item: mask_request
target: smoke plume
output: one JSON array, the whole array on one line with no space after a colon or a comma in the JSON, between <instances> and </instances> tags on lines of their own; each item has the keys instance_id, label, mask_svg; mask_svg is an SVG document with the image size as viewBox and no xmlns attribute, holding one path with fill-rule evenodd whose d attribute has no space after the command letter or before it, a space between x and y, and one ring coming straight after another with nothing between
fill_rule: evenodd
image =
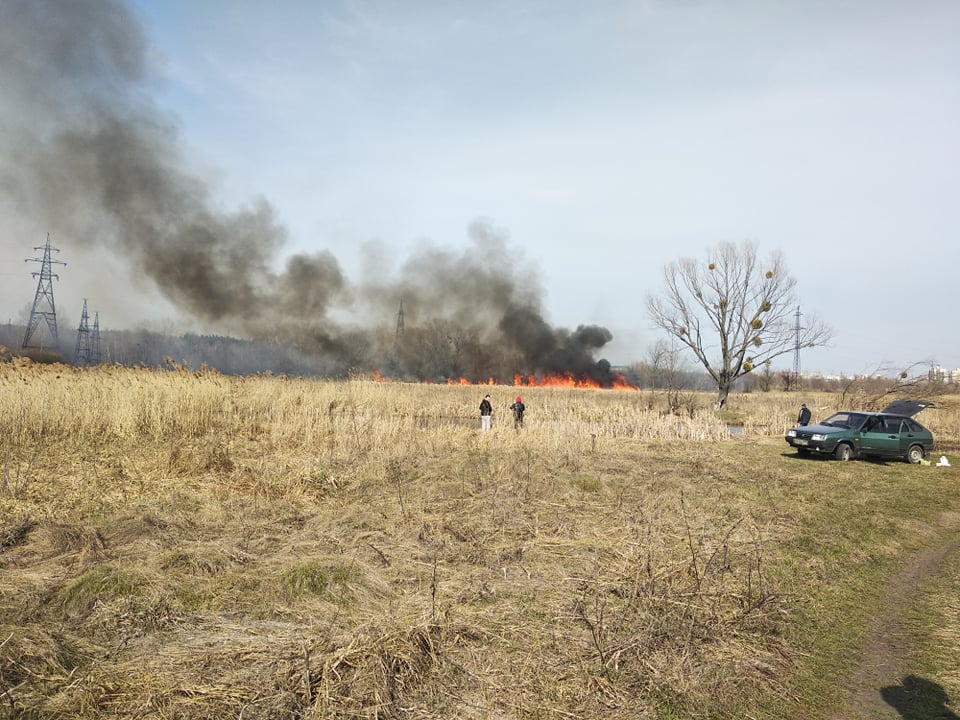
<instances>
[{"instance_id":1,"label":"smoke plume","mask_svg":"<svg viewBox=\"0 0 960 720\"><path fill-rule=\"evenodd\" d=\"M275 270L288 236L269 202L261 197L230 213L218 208L209 187L189 172L174 120L156 107L150 96L151 84L147 38L135 16L118 0L2 0L0 8L0 195L14 212L33 219L67 244L85 245L122 258L130 273L157 288L174 307L213 331L277 341L326 358L332 373L360 368L420 379L457 376L506 380L515 374L569 373L606 381L610 365L593 357L613 336L603 327L589 326L570 331L551 327L542 316L542 290L535 269L510 250L506 233L480 221L468 227L468 246L460 251L426 244L403 263L351 284L334 256L327 251L289 256L282 271ZM347 325L333 319L339 309L378 320ZM111 314L100 302L104 319Z\"/></svg>"}]
</instances>

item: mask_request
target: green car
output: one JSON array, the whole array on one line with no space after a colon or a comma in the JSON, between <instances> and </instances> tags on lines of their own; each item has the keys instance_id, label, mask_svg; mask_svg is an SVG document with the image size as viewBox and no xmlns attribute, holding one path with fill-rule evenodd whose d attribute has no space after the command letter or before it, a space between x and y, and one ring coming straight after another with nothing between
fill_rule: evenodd
<instances>
[{"instance_id":1,"label":"green car","mask_svg":"<svg viewBox=\"0 0 960 720\"><path fill-rule=\"evenodd\" d=\"M872 457L884 459L902 459L910 463L918 463L933 450L933 437L931 432L912 417L921 410L932 405L928 402L905 400L891 402L882 412L841 411L814 425L798 426L788 430L785 437L786 443L797 449L798 455L811 454L831 455L844 462L859 457Z\"/></svg>"}]
</instances>

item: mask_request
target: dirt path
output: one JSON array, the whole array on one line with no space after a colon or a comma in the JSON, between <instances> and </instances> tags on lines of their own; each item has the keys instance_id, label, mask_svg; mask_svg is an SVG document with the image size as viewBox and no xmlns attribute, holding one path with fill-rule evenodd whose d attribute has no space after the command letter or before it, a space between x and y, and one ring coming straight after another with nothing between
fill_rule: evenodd
<instances>
[{"instance_id":1,"label":"dirt path","mask_svg":"<svg viewBox=\"0 0 960 720\"><path fill-rule=\"evenodd\" d=\"M914 674L909 662L912 641L904 621L904 615L917 598L918 589L924 582L938 573L949 556L960 551L960 541L954 534L952 539L921 552L890 580L885 591L884 609L874 620L863 646L859 664L855 667L847 681L851 700L846 710L834 716L835 720L960 720L959 716L943 705L949 701L954 708L960 703L960 698L947 698L942 688L930 679Z\"/></svg>"}]
</instances>

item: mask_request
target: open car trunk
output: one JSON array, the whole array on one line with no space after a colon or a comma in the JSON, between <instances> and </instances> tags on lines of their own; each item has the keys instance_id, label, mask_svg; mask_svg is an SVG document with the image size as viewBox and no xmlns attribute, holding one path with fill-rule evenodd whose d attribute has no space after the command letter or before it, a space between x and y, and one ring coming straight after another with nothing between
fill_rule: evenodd
<instances>
[{"instance_id":1,"label":"open car trunk","mask_svg":"<svg viewBox=\"0 0 960 720\"><path fill-rule=\"evenodd\" d=\"M899 415L910 417L914 416L922 410L933 405L931 402L915 400L895 400L880 412Z\"/></svg>"}]
</instances>

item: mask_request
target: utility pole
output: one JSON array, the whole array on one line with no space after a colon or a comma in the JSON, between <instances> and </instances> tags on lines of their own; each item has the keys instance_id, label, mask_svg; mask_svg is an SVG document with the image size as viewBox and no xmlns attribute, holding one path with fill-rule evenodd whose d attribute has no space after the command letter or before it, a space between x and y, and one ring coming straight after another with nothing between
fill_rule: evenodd
<instances>
[{"instance_id":1,"label":"utility pole","mask_svg":"<svg viewBox=\"0 0 960 720\"><path fill-rule=\"evenodd\" d=\"M42 263L40 272L33 272L31 276L39 278L38 284L22 346L25 349L32 347L30 343L41 320L45 320L51 336L54 350L57 346L58 338L55 305L53 291L52 280L59 280L59 276L52 272L52 264L58 264L66 266L65 262L51 260L51 251L59 252L58 248L51 247L49 234L48 232L45 246L34 247L35 251L44 250L43 258L26 259L25 262L38 262ZM39 347L43 348L42 341Z\"/></svg>"},{"instance_id":2,"label":"utility pole","mask_svg":"<svg viewBox=\"0 0 960 720\"><path fill-rule=\"evenodd\" d=\"M399 311L397 317L396 336L398 340L403 334L404 332L404 315L402 299L400 300Z\"/></svg>"},{"instance_id":3,"label":"utility pole","mask_svg":"<svg viewBox=\"0 0 960 720\"><path fill-rule=\"evenodd\" d=\"M799 390L801 382L800 347L800 336L801 330L800 319L802 314L798 305L795 315L795 335L794 358L792 389Z\"/></svg>"},{"instance_id":4,"label":"utility pole","mask_svg":"<svg viewBox=\"0 0 960 720\"><path fill-rule=\"evenodd\" d=\"M90 328L88 324L87 299L84 297L81 317L77 333L77 338L74 359L75 364L80 365L89 365L91 360Z\"/></svg>"}]
</instances>

